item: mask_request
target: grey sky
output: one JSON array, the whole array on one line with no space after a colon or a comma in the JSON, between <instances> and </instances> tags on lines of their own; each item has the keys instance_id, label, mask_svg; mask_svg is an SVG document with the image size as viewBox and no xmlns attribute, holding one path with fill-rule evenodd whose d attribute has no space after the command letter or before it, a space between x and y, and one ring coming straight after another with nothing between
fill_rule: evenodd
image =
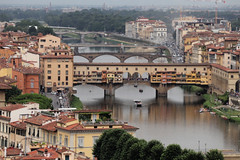
<instances>
[{"instance_id":1,"label":"grey sky","mask_svg":"<svg viewBox=\"0 0 240 160\"><path fill-rule=\"evenodd\" d=\"M49 5L50 1L52 4L52 6L57 5L71 5L69 6L75 5L79 6L84 5L102 5L105 3L106 5L113 6L135 5L138 6L145 5L152 6L150 5L157 6L164 6L168 5L168 6L172 5L176 6L177 5L197 5L207 5L214 4L215 0L0 0L0 5L26 5ZM226 1L225 5L238 5L240 4L239 0L224 0ZM224 4L218 3L222 5Z\"/></svg>"}]
</instances>

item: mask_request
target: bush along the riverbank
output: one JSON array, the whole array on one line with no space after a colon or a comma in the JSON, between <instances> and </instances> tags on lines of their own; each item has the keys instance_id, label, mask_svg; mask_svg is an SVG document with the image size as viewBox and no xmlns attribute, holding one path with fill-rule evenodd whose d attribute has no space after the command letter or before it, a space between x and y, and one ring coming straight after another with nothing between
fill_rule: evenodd
<instances>
[{"instance_id":1,"label":"bush along the riverbank","mask_svg":"<svg viewBox=\"0 0 240 160\"><path fill-rule=\"evenodd\" d=\"M206 93L207 91L201 87L193 85L184 85L180 87L189 92L196 93L196 95L201 95Z\"/></svg>"},{"instance_id":2,"label":"bush along the riverbank","mask_svg":"<svg viewBox=\"0 0 240 160\"><path fill-rule=\"evenodd\" d=\"M240 123L240 110L234 108L228 105L229 94L227 91L226 93L222 95L210 94L204 94L203 97L205 100L204 105L203 103L204 108L205 108L209 109L210 113L215 114L221 117L230 121Z\"/></svg>"},{"instance_id":3,"label":"bush along the riverbank","mask_svg":"<svg viewBox=\"0 0 240 160\"><path fill-rule=\"evenodd\" d=\"M79 98L74 95L71 96L70 104L72 108L76 108L78 110L82 110L83 109L83 105Z\"/></svg>"}]
</instances>

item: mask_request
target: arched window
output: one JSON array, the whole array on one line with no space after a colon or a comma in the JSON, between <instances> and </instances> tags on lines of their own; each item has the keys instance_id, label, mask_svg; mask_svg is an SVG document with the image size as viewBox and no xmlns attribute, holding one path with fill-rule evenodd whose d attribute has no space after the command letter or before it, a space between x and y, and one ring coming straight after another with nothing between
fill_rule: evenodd
<instances>
[{"instance_id":1,"label":"arched window","mask_svg":"<svg viewBox=\"0 0 240 160\"><path fill-rule=\"evenodd\" d=\"M30 87L33 88L34 88L34 79L31 79L30 82Z\"/></svg>"}]
</instances>

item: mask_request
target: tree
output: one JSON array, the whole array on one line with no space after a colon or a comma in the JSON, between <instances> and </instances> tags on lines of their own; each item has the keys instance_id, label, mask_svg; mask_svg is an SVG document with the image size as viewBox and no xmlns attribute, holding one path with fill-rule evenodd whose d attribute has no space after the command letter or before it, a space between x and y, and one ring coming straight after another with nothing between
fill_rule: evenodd
<instances>
[{"instance_id":1,"label":"tree","mask_svg":"<svg viewBox=\"0 0 240 160\"><path fill-rule=\"evenodd\" d=\"M196 152L192 150L185 149L183 150L181 155L173 159L176 160L203 160L205 159L204 155L200 152Z\"/></svg>"},{"instance_id":2,"label":"tree","mask_svg":"<svg viewBox=\"0 0 240 160\"><path fill-rule=\"evenodd\" d=\"M18 89L16 86L12 86L11 85L12 89L6 91L5 94L5 101L7 102L13 98L17 96L21 95L22 91L23 90Z\"/></svg>"},{"instance_id":3,"label":"tree","mask_svg":"<svg viewBox=\"0 0 240 160\"><path fill-rule=\"evenodd\" d=\"M28 33L31 35L37 35L37 28L36 30L35 26L31 26L30 28L29 26Z\"/></svg>"},{"instance_id":4,"label":"tree","mask_svg":"<svg viewBox=\"0 0 240 160\"><path fill-rule=\"evenodd\" d=\"M119 159L120 156L123 150L123 147L127 141L131 138L132 138L134 137L130 134L126 132L127 133L123 133L119 139L117 143L116 150L116 151L112 159L115 160L115 159Z\"/></svg>"},{"instance_id":5,"label":"tree","mask_svg":"<svg viewBox=\"0 0 240 160\"><path fill-rule=\"evenodd\" d=\"M126 133L126 131L121 129L111 129L106 131L104 132L103 137L102 135L94 146L93 153L98 159L99 160L108 160L112 159L116 150L117 143L119 139L122 135L122 134Z\"/></svg>"},{"instance_id":6,"label":"tree","mask_svg":"<svg viewBox=\"0 0 240 160\"><path fill-rule=\"evenodd\" d=\"M129 153L128 154L127 159L132 160L145 160L142 155L145 155L145 153L143 153L143 149L147 144L148 143L144 140L139 140L138 142L133 144L129 149Z\"/></svg>"},{"instance_id":7,"label":"tree","mask_svg":"<svg viewBox=\"0 0 240 160\"><path fill-rule=\"evenodd\" d=\"M224 160L224 158L221 152L216 149L212 149L214 150L209 150L211 151L207 152L206 156L206 160Z\"/></svg>"},{"instance_id":8,"label":"tree","mask_svg":"<svg viewBox=\"0 0 240 160\"><path fill-rule=\"evenodd\" d=\"M161 157L161 160L174 160L172 159L176 158L181 155L182 151L182 150L180 146L181 145L175 144L171 144L169 145L168 145L166 149L163 153Z\"/></svg>"},{"instance_id":9,"label":"tree","mask_svg":"<svg viewBox=\"0 0 240 160\"><path fill-rule=\"evenodd\" d=\"M150 160L157 160L157 159L159 160L164 150L164 146L159 141L155 140L150 140L152 141L149 141L147 145L143 148L143 151L144 155L142 155L143 159Z\"/></svg>"},{"instance_id":10,"label":"tree","mask_svg":"<svg viewBox=\"0 0 240 160\"><path fill-rule=\"evenodd\" d=\"M39 108L42 109L46 109L51 108L52 104L52 100L43 95L37 94L33 93L35 94L23 94L16 97L10 98L12 99L8 101L11 103L17 103L22 104L30 102L34 102L39 103Z\"/></svg>"},{"instance_id":11,"label":"tree","mask_svg":"<svg viewBox=\"0 0 240 160\"><path fill-rule=\"evenodd\" d=\"M129 159L128 159L129 149L131 146L139 141L137 138L133 137L129 139L128 139L124 145L120 156L119 159L122 160L131 160Z\"/></svg>"}]
</instances>

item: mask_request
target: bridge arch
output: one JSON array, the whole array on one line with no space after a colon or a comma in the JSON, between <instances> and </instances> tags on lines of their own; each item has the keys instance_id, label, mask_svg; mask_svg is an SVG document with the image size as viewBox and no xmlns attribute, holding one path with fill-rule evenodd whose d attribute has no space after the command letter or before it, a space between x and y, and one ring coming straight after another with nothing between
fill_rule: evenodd
<instances>
[{"instance_id":1,"label":"bridge arch","mask_svg":"<svg viewBox=\"0 0 240 160\"><path fill-rule=\"evenodd\" d=\"M149 80L150 78L150 74L148 72L144 72L143 74L142 72L141 78L145 80Z\"/></svg>"},{"instance_id":2,"label":"bridge arch","mask_svg":"<svg viewBox=\"0 0 240 160\"><path fill-rule=\"evenodd\" d=\"M139 72L134 72L131 77L132 80L136 80L141 79L142 76L141 75Z\"/></svg>"},{"instance_id":3,"label":"bridge arch","mask_svg":"<svg viewBox=\"0 0 240 160\"><path fill-rule=\"evenodd\" d=\"M148 63L149 61L149 59L145 57L141 56L131 56L127 57L124 61L124 63L133 63L134 60L134 63Z\"/></svg>"},{"instance_id":4,"label":"bridge arch","mask_svg":"<svg viewBox=\"0 0 240 160\"><path fill-rule=\"evenodd\" d=\"M95 57L93 60L93 62L98 63L112 63L112 62L116 63L120 63L121 62L119 58L117 56L104 54L105 55L100 55Z\"/></svg>"},{"instance_id":5,"label":"bridge arch","mask_svg":"<svg viewBox=\"0 0 240 160\"><path fill-rule=\"evenodd\" d=\"M75 63L88 62L89 64L89 59L85 58L87 57L81 56L74 56L74 58L73 59Z\"/></svg>"},{"instance_id":6,"label":"bridge arch","mask_svg":"<svg viewBox=\"0 0 240 160\"><path fill-rule=\"evenodd\" d=\"M238 92L240 91L240 80L238 80L235 84L235 91Z\"/></svg>"},{"instance_id":7,"label":"bridge arch","mask_svg":"<svg viewBox=\"0 0 240 160\"><path fill-rule=\"evenodd\" d=\"M153 61L153 63L168 63L168 61L166 57L157 57L159 58L155 58Z\"/></svg>"}]
</instances>

